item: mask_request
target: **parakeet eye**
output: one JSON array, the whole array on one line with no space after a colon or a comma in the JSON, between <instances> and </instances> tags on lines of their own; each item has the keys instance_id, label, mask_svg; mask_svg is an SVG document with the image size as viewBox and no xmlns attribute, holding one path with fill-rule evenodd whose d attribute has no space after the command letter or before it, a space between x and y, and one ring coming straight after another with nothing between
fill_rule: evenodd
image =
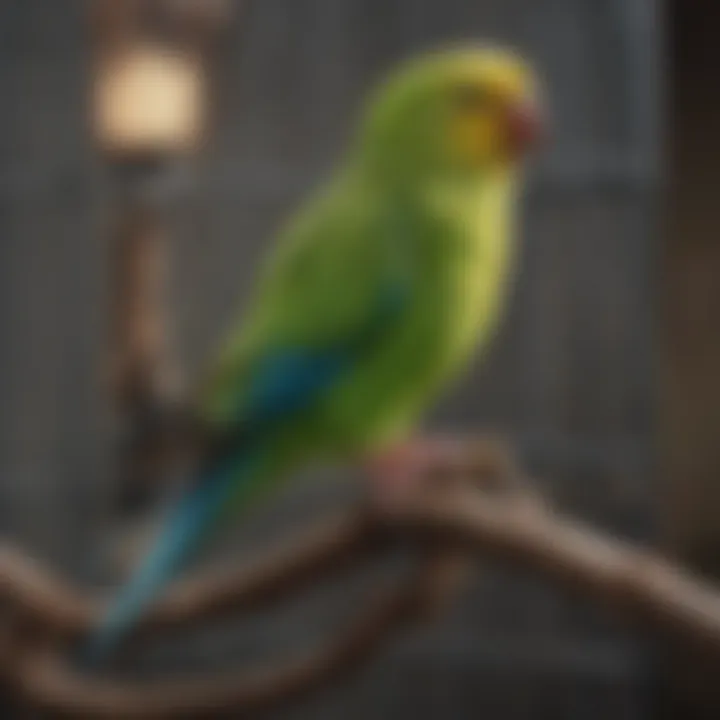
<instances>
[{"instance_id":1,"label":"parakeet eye","mask_svg":"<svg viewBox=\"0 0 720 720\"><path fill-rule=\"evenodd\" d=\"M464 113L476 113L486 108L488 103L488 94L485 89L476 84L471 84L467 83L459 86L455 88L453 100L457 109Z\"/></svg>"}]
</instances>

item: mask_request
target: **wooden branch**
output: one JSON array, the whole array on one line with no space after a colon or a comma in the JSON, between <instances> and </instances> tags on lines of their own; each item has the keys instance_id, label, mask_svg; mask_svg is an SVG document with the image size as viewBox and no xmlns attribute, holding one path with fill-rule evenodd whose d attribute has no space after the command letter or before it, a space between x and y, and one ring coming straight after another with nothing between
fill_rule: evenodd
<instances>
[{"instance_id":1,"label":"wooden branch","mask_svg":"<svg viewBox=\"0 0 720 720\"><path fill-rule=\"evenodd\" d=\"M177 392L179 370L170 362L165 293L168 269L166 234L164 220L155 208L135 206L121 210L117 229L115 270L117 274L114 329L110 351L112 363L111 377L114 397L118 408L126 412L134 408L161 403L163 398Z\"/></svg>"},{"instance_id":2,"label":"wooden branch","mask_svg":"<svg viewBox=\"0 0 720 720\"><path fill-rule=\"evenodd\" d=\"M290 590L302 588L320 576L378 550L383 534L369 520L367 514L347 512L320 523L250 566L228 572L208 573L181 582L169 592L147 616L141 629L145 631L197 622L236 611L248 611L274 603ZM6 547L0 554L0 602L13 606L48 632L63 637L72 638L87 632L99 621L105 605L102 599L89 597L76 591L26 558L16 550Z\"/></svg>"},{"instance_id":3,"label":"wooden branch","mask_svg":"<svg viewBox=\"0 0 720 720\"><path fill-rule=\"evenodd\" d=\"M408 513L408 523L422 533L433 532L463 541L487 556L544 575L639 624L677 635L679 639L703 648L720 658L720 590L702 582L686 571L650 551L602 534L577 521L560 516L551 511L523 506L465 491L446 494L420 504Z\"/></svg>"},{"instance_id":4,"label":"wooden branch","mask_svg":"<svg viewBox=\"0 0 720 720\"><path fill-rule=\"evenodd\" d=\"M225 673L208 679L182 678L143 685L121 685L105 680L88 679L71 672L53 652L30 653L24 662L15 666L16 689L24 699L40 709L53 712L55 716L78 718L145 718L211 718L237 715L285 703L350 671L368 659L391 634L415 619L423 607L421 590L426 581L421 570L415 577L377 594L339 636L325 647L304 654L276 669L272 666L245 673Z\"/></svg>"},{"instance_id":5,"label":"wooden branch","mask_svg":"<svg viewBox=\"0 0 720 720\"><path fill-rule=\"evenodd\" d=\"M515 492L488 492L469 482L433 483L393 519L392 528L365 512L347 512L321 524L249 568L221 576L211 575L177 584L152 610L143 629L147 634L234 612L264 608L321 577L383 552L396 532L415 539L421 555L413 571L364 601L364 610L324 646L285 664L247 672L133 684L79 675L63 659L66 642L92 626L104 605L62 584L9 548L0 555L0 602L5 609L5 627L0 636L0 674L13 693L27 704L66 718L198 718L232 716L280 704L332 681L366 661L394 633L441 607L453 592L441 590L459 558L465 562L468 553L498 560L544 575L639 624L674 635L693 646L701 647L720 664L720 592L648 551L597 532Z\"/></svg>"}]
</instances>

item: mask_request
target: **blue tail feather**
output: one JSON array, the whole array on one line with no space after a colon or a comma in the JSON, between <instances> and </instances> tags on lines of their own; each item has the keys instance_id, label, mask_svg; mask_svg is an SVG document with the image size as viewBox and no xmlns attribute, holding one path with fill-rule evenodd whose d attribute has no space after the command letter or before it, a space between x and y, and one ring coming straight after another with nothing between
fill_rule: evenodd
<instances>
[{"instance_id":1,"label":"blue tail feather","mask_svg":"<svg viewBox=\"0 0 720 720\"><path fill-rule=\"evenodd\" d=\"M229 493L251 476L254 465L252 455L239 460L225 461L201 476L201 480L171 509L168 517L153 548L115 600L106 616L85 647L82 658L87 665L96 666L109 656L167 583L171 581L196 548L223 507Z\"/></svg>"}]
</instances>

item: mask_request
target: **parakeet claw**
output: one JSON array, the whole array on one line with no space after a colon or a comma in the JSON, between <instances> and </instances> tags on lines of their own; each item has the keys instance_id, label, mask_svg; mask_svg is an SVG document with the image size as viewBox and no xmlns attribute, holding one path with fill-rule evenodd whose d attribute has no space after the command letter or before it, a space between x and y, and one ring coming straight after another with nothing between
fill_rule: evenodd
<instances>
[{"instance_id":1,"label":"parakeet claw","mask_svg":"<svg viewBox=\"0 0 720 720\"><path fill-rule=\"evenodd\" d=\"M461 463L463 449L458 441L442 438L418 438L395 446L371 458L366 465L371 487L371 502L373 507L384 514L393 514L402 511L428 484L437 480Z\"/></svg>"}]
</instances>

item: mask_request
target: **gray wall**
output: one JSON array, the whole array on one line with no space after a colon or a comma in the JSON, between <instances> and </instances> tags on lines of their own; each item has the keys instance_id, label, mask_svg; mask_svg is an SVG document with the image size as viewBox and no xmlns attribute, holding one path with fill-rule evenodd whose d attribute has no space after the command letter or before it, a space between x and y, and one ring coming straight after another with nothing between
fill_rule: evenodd
<instances>
[{"instance_id":1,"label":"gray wall","mask_svg":"<svg viewBox=\"0 0 720 720\"><path fill-rule=\"evenodd\" d=\"M655 0L256 0L245 29L238 28L225 53L218 129L203 166L203 181L177 237L176 307L181 343L188 367L197 369L232 316L273 230L331 166L367 89L396 59L440 41L479 36L513 41L526 50L548 77L556 141L542 162L528 198L522 264L509 317L493 355L438 412L436 422L446 428L491 427L510 433L547 491L564 508L624 534L645 539L652 537L652 319L658 111L658 33ZM84 107L88 60L80 3L63 0L5 0L0 3L0 463L0 531L65 570L87 578L96 561L90 552L107 526L110 417L100 390L107 298L107 197L86 133ZM281 717L471 718L636 718L647 716L644 680L649 664L637 641L579 602L537 580L490 568L443 626L400 644L353 680ZM351 594L345 584L312 599L277 621L264 618L244 624L233 653L251 659L267 646L280 648L310 640L334 619ZM272 535L328 500L334 491L322 482L291 491L267 518L251 521L250 538ZM211 637L202 645L211 656L225 656Z\"/></svg>"}]
</instances>

